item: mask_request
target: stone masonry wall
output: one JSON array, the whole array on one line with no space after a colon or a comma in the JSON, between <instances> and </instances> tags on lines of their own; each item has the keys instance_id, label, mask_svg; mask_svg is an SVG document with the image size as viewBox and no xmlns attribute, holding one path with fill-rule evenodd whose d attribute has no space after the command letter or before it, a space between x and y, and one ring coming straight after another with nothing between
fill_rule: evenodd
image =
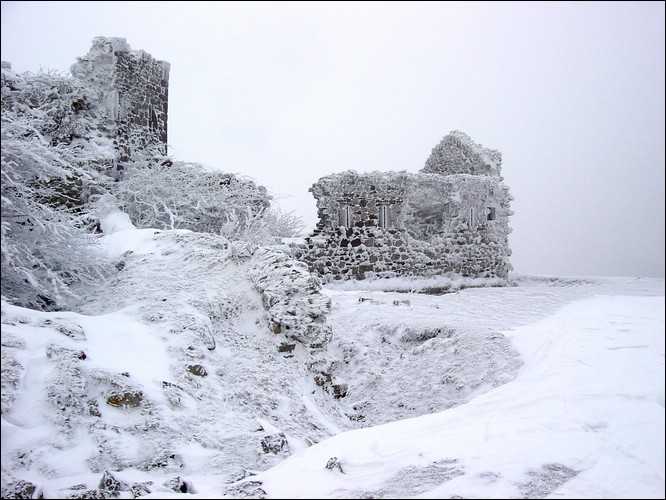
<instances>
[{"instance_id":1,"label":"stone masonry wall","mask_svg":"<svg viewBox=\"0 0 666 500\"><path fill-rule=\"evenodd\" d=\"M72 75L92 88L98 89L101 114L105 115L102 124L105 133L114 138L117 154L117 169L122 170L123 164L131 158L163 156L167 155L167 130L169 63L155 59L149 54L141 50L133 51L124 38L106 37L96 37L89 53L79 59L71 68Z\"/></svg>"},{"instance_id":2,"label":"stone masonry wall","mask_svg":"<svg viewBox=\"0 0 666 500\"><path fill-rule=\"evenodd\" d=\"M410 181L410 175L405 173L374 173L360 176L355 172L349 171L344 173L323 178L310 189L317 199L319 218L319 234L307 239L306 247L296 251L296 256L308 262L312 271L322 277L337 279L363 279L370 272L399 273L404 266L404 259L408 258L405 237L395 226L395 218L399 216L406 191ZM381 207L387 207L381 219L380 214Z\"/></svg>"},{"instance_id":3,"label":"stone masonry wall","mask_svg":"<svg viewBox=\"0 0 666 500\"><path fill-rule=\"evenodd\" d=\"M439 275L481 278L506 278L510 269L508 240L511 197L500 175L501 154L474 144L464 133L455 131L434 148L426 168L415 174L404 172L376 172L361 174L351 171L323 177L310 188L317 201L319 220L316 231L301 245L293 247L292 251L326 282L334 280L418 276L426 277Z\"/></svg>"}]
</instances>

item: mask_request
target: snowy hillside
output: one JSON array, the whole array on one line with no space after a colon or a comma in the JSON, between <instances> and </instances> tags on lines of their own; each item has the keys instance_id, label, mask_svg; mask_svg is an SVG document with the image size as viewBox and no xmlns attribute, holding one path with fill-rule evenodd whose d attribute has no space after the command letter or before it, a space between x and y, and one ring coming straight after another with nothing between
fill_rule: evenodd
<instances>
[{"instance_id":1,"label":"snowy hillside","mask_svg":"<svg viewBox=\"0 0 666 500\"><path fill-rule=\"evenodd\" d=\"M515 277L514 287L465 289L442 295L397 292L353 288L350 283L324 286L284 253L190 231L137 230L118 212L103 221L103 247L120 273L101 295L89 297L83 314L34 311L2 303L2 498L135 498L195 497L341 498L628 498L664 498L664 279ZM418 284L404 281L393 289L419 288Z\"/></svg>"},{"instance_id":2,"label":"snowy hillside","mask_svg":"<svg viewBox=\"0 0 666 500\"><path fill-rule=\"evenodd\" d=\"M39 313L2 303L3 376L3 482L11 475L56 485L47 495L66 496L73 492L60 489L87 482L79 474L129 469L168 476L186 473L218 474L226 483L243 477L250 471L269 467L290 452L339 431L331 422L349 422L328 392L316 385L314 376L331 366L324 348L332 333L324 318L331 304L316 279L285 254L200 233L133 229L117 215L101 224L110 233L102 242L121 270L104 295L89 298L89 315L70 313Z\"/></svg>"}]
</instances>

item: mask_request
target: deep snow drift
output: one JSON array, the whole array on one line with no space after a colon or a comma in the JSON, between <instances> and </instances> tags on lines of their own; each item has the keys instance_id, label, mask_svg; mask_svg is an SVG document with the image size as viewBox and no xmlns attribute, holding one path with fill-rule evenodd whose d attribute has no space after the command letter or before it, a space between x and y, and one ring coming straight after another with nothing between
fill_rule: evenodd
<instances>
[{"instance_id":1,"label":"deep snow drift","mask_svg":"<svg viewBox=\"0 0 666 500\"><path fill-rule=\"evenodd\" d=\"M121 269L106 293L90 298L85 313L40 313L2 303L2 497L13 497L30 482L45 498L164 497L375 498L613 498L664 497L664 279L515 277L515 287L463 289L446 295L382 292L373 282L322 286L297 263L276 249L259 248L187 231L136 230L118 212L104 221L103 247ZM403 280L395 289L420 288Z\"/></svg>"}]
</instances>

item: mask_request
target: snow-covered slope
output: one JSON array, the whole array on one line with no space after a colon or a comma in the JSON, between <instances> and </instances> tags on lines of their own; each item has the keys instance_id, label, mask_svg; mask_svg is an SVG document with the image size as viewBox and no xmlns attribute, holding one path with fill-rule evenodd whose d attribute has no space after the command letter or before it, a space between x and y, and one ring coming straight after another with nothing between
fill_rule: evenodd
<instances>
[{"instance_id":1,"label":"snow-covered slope","mask_svg":"<svg viewBox=\"0 0 666 500\"><path fill-rule=\"evenodd\" d=\"M507 333L525 361L516 379L451 410L366 429L346 432L314 446L252 479L272 498L664 498L664 296L646 297L615 295L585 299L563 307L550 317Z\"/></svg>"},{"instance_id":2,"label":"snow-covered slope","mask_svg":"<svg viewBox=\"0 0 666 500\"><path fill-rule=\"evenodd\" d=\"M2 303L3 429L2 450L3 484L13 475L44 485L50 497L73 494L66 489L81 482L88 491L97 487L79 475L130 469L168 478L174 475L216 473L225 483L242 478L251 471L264 469L282 459L284 455L336 433L348 421L334 397L315 383L315 376L331 366L325 350L332 332L324 320L331 301L319 292L320 284L301 265L281 252L187 231L136 230L120 223L115 220L102 225L115 231L102 241L120 270L102 296L90 297L87 314L34 312Z\"/></svg>"},{"instance_id":3,"label":"snow-covered slope","mask_svg":"<svg viewBox=\"0 0 666 500\"><path fill-rule=\"evenodd\" d=\"M664 359L664 280L621 278L563 278L515 277L515 287L467 289L439 296L331 286L322 287L302 266L277 249L260 248L190 231L136 230L120 212L103 220L103 247L120 270L104 293L89 297L84 313L42 313L2 303L2 497L43 496L50 498L163 498L185 494L200 497L342 498L357 497L545 497L623 497L633 490L653 499L663 493ZM410 289L407 281L395 289Z\"/></svg>"}]
</instances>

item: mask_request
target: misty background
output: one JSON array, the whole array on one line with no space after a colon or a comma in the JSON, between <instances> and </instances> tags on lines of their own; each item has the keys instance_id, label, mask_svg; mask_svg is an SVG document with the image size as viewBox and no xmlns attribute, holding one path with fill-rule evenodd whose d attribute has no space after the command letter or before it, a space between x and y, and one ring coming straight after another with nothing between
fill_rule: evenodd
<instances>
[{"instance_id":1,"label":"misty background","mask_svg":"<svg viewBox=\"0 0 666 500\"><path fill-rule=\"evenodd\" d=\"M503 156L502 174L514 198L509 241L516 273L569 276L664 276L665 205L664 2L8 2L2 1L2 60L11 62L13 71L68 71L77 58L88 53L95 36L124 37L131 47L170 63L168 142L172 157L247 176L267 187L284 209L303 218L309 231L317 221L315 201L307 189L322 176L347 170L418 172L441 137L458 128L482 146L499 150Z\"/></svg>"}]
</instances>

